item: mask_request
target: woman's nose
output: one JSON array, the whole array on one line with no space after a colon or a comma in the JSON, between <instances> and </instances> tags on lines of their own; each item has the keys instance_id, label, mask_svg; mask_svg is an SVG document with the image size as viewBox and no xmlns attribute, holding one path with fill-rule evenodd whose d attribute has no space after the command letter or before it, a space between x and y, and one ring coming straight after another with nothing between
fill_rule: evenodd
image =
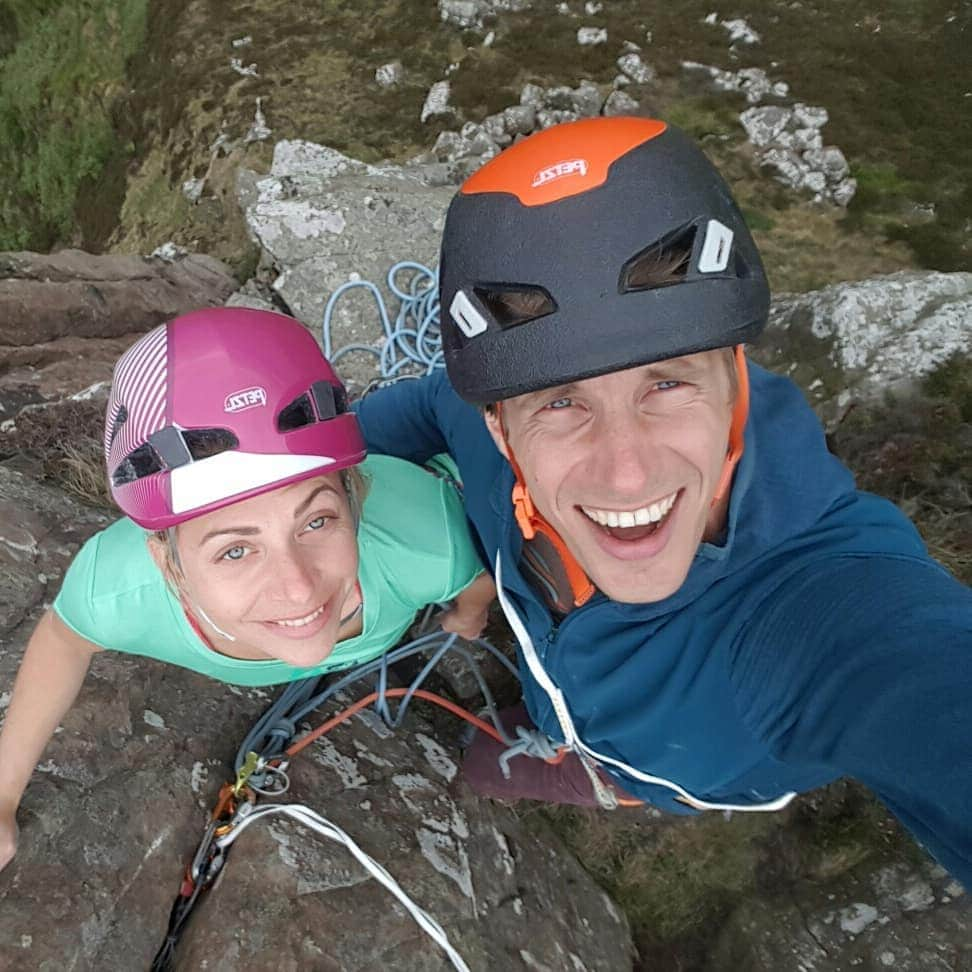
<instances>
[{"instance_id":1,"label":"woman's nose","mask_svg":"<svg viewBox=\"0 0 972 972\"><path fill-rule=\"evenodd\" d=\"M310 603L314 593L314 574L309 558L295 543L269 560L267 568L270 572L269 583L272 591L276 597L299 606L314 607Z\"/></svg>"}]
</instances>

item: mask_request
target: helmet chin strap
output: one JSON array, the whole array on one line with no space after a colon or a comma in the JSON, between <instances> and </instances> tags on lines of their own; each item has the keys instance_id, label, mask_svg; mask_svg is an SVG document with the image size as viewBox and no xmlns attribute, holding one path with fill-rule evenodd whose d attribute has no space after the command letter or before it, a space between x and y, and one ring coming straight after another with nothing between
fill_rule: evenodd
<instances>
[{"instance_id":1,"label":"helmet chin strap","mask_svg":"<svg viewBox=\"0 0 972 972\"><path fill-rule=\"evenodd\" d=\"M496 402L496 412L500 431L515 478L512 497L516 522L525 540L530 541L539 533L546 537L555 547L565 568L576 608L582 606L596 593L594 585L557 532L535 508L519 464L507 439L502 417L502 402ZM743 345L736 345L733 350L737 379L737 392L733 408L727 453L715 493L710 505L714 507L728 492L734 471L744 451L744 431L749 409L749 387L747 367Z\"/></svg>"},{"instance_id":2,"label":"helmet chin strap","mask_svg":"<svg viewBox=\"0 0 972 972\"><path fill-rule=\"evenodd\" d=\"M744 432L749 410L749 386L747 365L743 345L739 344L733 347L737 384L737 392L734 404L729 435L728 449L720 477L711 505L714 506L721 501L728 492L734 471L744 451Z\"/></svg>"}]
</instances>

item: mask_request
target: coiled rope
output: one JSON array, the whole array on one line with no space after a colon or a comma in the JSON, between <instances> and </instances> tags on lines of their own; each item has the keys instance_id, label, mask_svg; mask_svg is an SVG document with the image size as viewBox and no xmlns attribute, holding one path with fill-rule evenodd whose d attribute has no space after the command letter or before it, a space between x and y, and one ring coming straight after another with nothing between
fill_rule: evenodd
<instances>
[{"instance_id":1,"label":"coiled rope","mask_svg":"<svg viewBox=\"0 0 972 972\"><path fill-rule=\"evenodd\" d=\"M351 280L335 290L328 300L324 311L322 327L322 343L324 354L334 366L348 353L361 352L375 356L378 360L379 377L372 385L403 377L420 377L444 366L439 323L438 272L414 261L401 261L390 268L386 278L388 288L400 304L393 325L381 291L374 283L364 280ZM333 350L331 332L334 309L344 295L355 289L364 289L374 297L384 336L377 344L352 343ZM411 271L407 284L403 287L398 284L399 275Z\"/></svg>"}]
</instances>

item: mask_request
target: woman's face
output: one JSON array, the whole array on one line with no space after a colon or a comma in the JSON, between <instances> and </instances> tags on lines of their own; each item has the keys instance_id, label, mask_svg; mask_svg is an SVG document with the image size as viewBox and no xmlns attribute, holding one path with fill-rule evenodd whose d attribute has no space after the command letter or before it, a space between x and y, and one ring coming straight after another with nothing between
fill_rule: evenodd
<instances>
[{"instance_id":1,"label":"woman's face","mask_svg":"<svg viewBox=\"0 0 972 972\"><path fill-rule=\"evenodd\" d=\"M212 627L205 627L215 644L234 656L277 659L301 668L319 664L331 653L338 638L341 618L358 606L357 578L358 556L355 524L346 490L338 472L302 481L240 502L181 524L175 531L183 586L191 610L201 609ZM219 638L219 632L232 636L233 642Z\"/></svg>"}]
</instances>

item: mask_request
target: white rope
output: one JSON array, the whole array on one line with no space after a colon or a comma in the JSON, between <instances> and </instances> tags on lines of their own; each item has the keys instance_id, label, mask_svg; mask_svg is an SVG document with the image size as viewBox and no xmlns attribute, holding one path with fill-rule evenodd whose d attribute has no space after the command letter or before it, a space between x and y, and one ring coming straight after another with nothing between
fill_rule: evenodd
<instances>
[{"instance_id":1,"label":"white rope","mask_svg":"<svg viewBox=\"0 0 972 972\"><path fill-rule=\"evenodd\" d=\"M409 898L392 876L382 866L363 851L347 833L306 806L294 804L268 804L256 808L238 819L232 830L215 841L220 850L228 848L248 826L257 820L272 815L284 815L304 825L320 835L344 845L365 869L400 901L418 924L445 952L455 969L461 972L471 972L463 959L450 943L445 932L439 923Z\"/></svg>"}]
</instances>

